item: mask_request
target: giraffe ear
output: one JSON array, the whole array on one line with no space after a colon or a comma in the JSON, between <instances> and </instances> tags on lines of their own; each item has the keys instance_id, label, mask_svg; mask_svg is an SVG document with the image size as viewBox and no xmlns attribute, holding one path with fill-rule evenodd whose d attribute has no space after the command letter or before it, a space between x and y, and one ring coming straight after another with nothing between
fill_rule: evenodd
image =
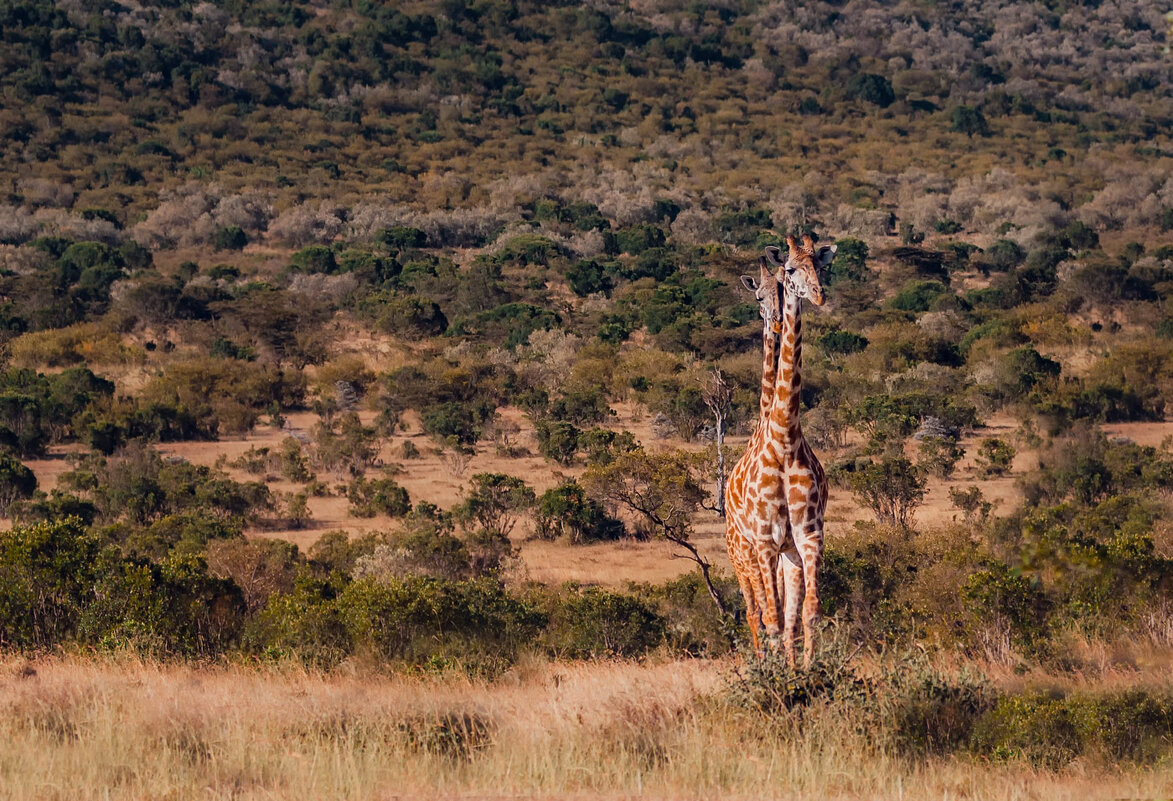
<instances>
[{"instance_id":1,"label":"giraffe ear","mask_svg":"<svg viewBox=\"0 0 1173 801\"><path fill-rule=\"evenodd\" d=\"M748 290L756 295L758 284L756 280L751 275L741 275L740 280L743 286Z\"/></svg>"},{"instance_id":2,"label":"giraffe ear","mask_svg":"<svg viewBox=\"0 0 1173 801\"><path fill-rule=\"evenodd\" d=\"M779 248L774 246L767 246L765 249L766 258L773 267L780 268L784 265L785 261Z\"/></svg>"},{"instance_id":3,"label":"giraffe ear","mask_svg":"<svg viewBox=\"0 0 1173 801\"><path fill-rule=\"evenodd\" d=\"M837 251L837 245L833 245L819 249L817 256L818 269L822 270L829 266Z\"/></svg>"}]
</instances>

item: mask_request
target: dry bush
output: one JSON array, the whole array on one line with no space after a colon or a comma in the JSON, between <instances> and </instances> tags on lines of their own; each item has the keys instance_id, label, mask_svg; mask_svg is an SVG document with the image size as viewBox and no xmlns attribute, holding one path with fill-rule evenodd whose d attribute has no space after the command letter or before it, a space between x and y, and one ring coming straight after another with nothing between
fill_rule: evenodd
<instances>
[{"instance_id":1,"label":"dry bush","mask_svg":"<svg viewBox=\"0 0 1173 801\"><path fill-rule=\"evenodd\" d=\"M9 343L9 352L14 363L25 367L65 367L79 364L104 365L131 365L144 363L146 355L140 347L125 344L121 335L104 328L99 323L83 323L64 328L23 334Z\"/></svg>"},{"instance_id":2,"label":"dry bush","mask_svg":"<svg viewBox=\"0 0 1173 801\"><path fill-rule=\"evenodd\" d=\"M359 289L359 281L353 274L347 273L336 275L329 275L321 273L298 273L292 277L288 289L292 292L307 296L316 300L327 300L334 304L342 304L353 295Z\"/></svg>"},{"instance_id":3,"label":"dry bush","mask_svg":"<svg viewBox=\"0 0 1173 801\"><path fill-rule=\"evenodd\" d=\"M891 233L891 222L892 214L887 211L875 209L862 209L844 204L840 204L828 222L831 229L840 233L858 237L875 237L886 236Z\"/></svg>"},{"instance_id":4,"label":"dry bush","mask_svg":"<svg viewBox=\"0 0 1173 801\"><path fill-rule=\"evenodd\" d=\"M0 245L0 271L7 271L19 274L26 274L46 266L49 261L49 256L43 251L33 248L14 245Z\"/></svg>"},{"instance_id":5,"label":"dry bush","mask_svg":"<svg viewBox=\"0 0 1173 801\"><path fill-rule=\"evenodd\" d=\"M32 177L20 179L17 184L25 202L34 206L46 206L64 208L72 206L75 197L75 193L70 185L49 179Z\"/></svg>"},{"instance_id":6,"label":"dry bush","mask_svg":"<svg viewBox=\"0 0 1173 801\"><path fill-rule=\"evenodd\" d=\"M0 205L0 241L11 243L22 243L32 238L37 230L38 226L30 210L25 207L18 207L10 205Z\"/></svg>"},{"instance_id":7,"label":"dry bush","mask_svg":"<svg viewBox=\"0 0 1173 801\"><path fill-rule=\"evenodd\" d=\"M272 595L286 593L292 589L298 562L297 548L293 544L279 540L257 539L253 540L235 539L219 539L208 542L207 559L209 574L221 578L230 578L240 587L247 607L252 612L264 607Z\"/></svg>"},{"instance_id":8,"label":"dry bush","mask_svg":"<svg viewBox=\"0 0 1173 801\"><path fill-rule=\"evenodd\" d=\"M238 225L253 237L265 229L273 213L268 201L256 192L226 196L218 186L190 182L177 189L160 193L161 203L132 229L132 236L147 247L167 248L211 243L218 228Z\"/></svg>"},{"instance_id":9,"label":"dry bush","mask_svg":"<svg viewBox=\"0 0 1173 801\"><path fill-rule=\"evenodd\" d=\"M482 245L507 223L508 217L498 211L485 207L426 212L414 215L411 219L411 225L424 231L430 247L477 247Z\"/></svg>"},{"instance_id":10,"label":"dry bush","mask_svg":"<svg viewBox=\"0 0 1173 801\"><path fill-rule=\"evenodd\" d=\"M378 202L371 200L356 204L351 210L347 220L346 233L348 241L369 242L375 239L381 231L397 227L410 225L412 213L408 206L387 202Z\"/></svg>"},{"instance_id":11,"label":"dry bush","mask_svg":"<svg viewBox=\"0 0 1173 801\"><path fill-rule=\"evenodd\" d=\"M281 212L270 224L267 235L270 240L293 247L301 247L311 244L328 244L341 234L345 227L345 213L338 205L329 201L308 201Z\"/></svg>"}]
</instances>

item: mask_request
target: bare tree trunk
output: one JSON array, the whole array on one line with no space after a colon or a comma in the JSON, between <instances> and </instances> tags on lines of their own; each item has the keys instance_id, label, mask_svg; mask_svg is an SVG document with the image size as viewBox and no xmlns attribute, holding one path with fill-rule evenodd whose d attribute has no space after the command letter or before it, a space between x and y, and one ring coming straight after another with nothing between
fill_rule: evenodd
<instances>
[{"instance_id":1,"label":"bare tree trunk","mask_svg":"<svg viewBox=\"0 0 1173 801\"><path fill-rule=\"evenodd\" d=\"M724 439L726 424L732 404L732 390L719 368L714 368L703 390L703 400L712 412L715 420L715 440L717 452L717 493L715 510L721 518L725 518L725 496L726 480L724 450Z\"/></svg>"},{"instance_id":2,"label":"bare tree trunk","mask_svg":"<svg viewBox=\"0 0 1173 801\"><path fill-rule=\"evenodd\" d=\"M686 535L682 536L666 532L665 538L687 550L690 555L685 557L695 562L699 567L708 591L722 618L728 618L728 611L713 582L710 573L711 564L699 551Z\"/></svg>"}]
</instances>

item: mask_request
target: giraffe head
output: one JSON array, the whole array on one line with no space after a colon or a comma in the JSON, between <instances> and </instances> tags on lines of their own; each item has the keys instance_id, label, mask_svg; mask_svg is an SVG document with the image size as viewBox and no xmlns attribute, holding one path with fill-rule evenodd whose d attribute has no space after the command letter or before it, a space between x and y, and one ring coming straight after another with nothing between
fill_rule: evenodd
<instances>
[{"instance_id":1,"label":"giraffe head","mask_svg":"<svg viewBox=\"0 0 1173 801\"><path fill-rule=\"evenodd\" d=\"M771 246L766 248L766 257L778 270L778 279L787 291L793 291L797 297L807 299L816 306L821 306L826 302L819 274L831 263L836 251L836 245L816 249L813 239L808 234L803 237L801 244L792 236L787 237L786 242L790 252L783 261L780 248Z\"/></svg>"},{"instance_id":2,"label":"giraffe head","mask_svg":"<svg viewBox=\"0 0 1173 801\"><path fill-rule=\"evenodd\" d=\"M770 272L766 259L762 257L759 262L760 272L758 279L750 275L741 275L741 281L744 287L753 293L759 304L760 313L767 331L780 332L782 313L778 281L775 275Z\"/></svg>"}]
</instances>

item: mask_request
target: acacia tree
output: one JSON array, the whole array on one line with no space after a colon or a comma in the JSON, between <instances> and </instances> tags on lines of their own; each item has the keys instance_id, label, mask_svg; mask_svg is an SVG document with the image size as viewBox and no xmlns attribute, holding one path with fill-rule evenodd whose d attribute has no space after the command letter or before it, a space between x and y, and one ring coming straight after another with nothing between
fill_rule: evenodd
<instances>
[{"instance_id":1,"label":"acacia tree","mask_svg":"<svg viewBox=\"0 0 1173 801\"><path fill-rule=\"evenodd\" d=\"M691 517L701 506L707 494L697 477L697 471L701 469L703 456L682 451L651 454L641 447L618 455L610 464L589 466L582 478L582 484L591 496L610 508L622 508L636 515L652 534L666 539L684 550L683 558L688 558L697 564L711 596L722 618L727 615L727 609L711 578L711 564L691 541Z\"/></svg>"},{"instance_id":2,"label":"acacia tree","mask_svg":"<svg viewBox=\"0 0 1173 801\"><path fill-rule=\"evenodd\" d=\"M849 483L858 501L872 511L878 522L906 529L910 526L912 514L923 500L925 493L925 480L920 470L904 457L882 459L850 474Z\"/></svg>"},{"instance_id":3,"label":"acacia tree","mask_svg":"<svg viewBox=\"0 0 1173 801\"><path fill-rule=\"evenodd\" d=\"M481 473L473 476L470 488L464 502L454 510L455 516L466 530L466 542L474 572L478 574L488 573L499 569L507 558L516 554L508 536L516 524L518 515L536 503L535 491L520 479L500 473Z\"/></svg>"}]
</instances>

